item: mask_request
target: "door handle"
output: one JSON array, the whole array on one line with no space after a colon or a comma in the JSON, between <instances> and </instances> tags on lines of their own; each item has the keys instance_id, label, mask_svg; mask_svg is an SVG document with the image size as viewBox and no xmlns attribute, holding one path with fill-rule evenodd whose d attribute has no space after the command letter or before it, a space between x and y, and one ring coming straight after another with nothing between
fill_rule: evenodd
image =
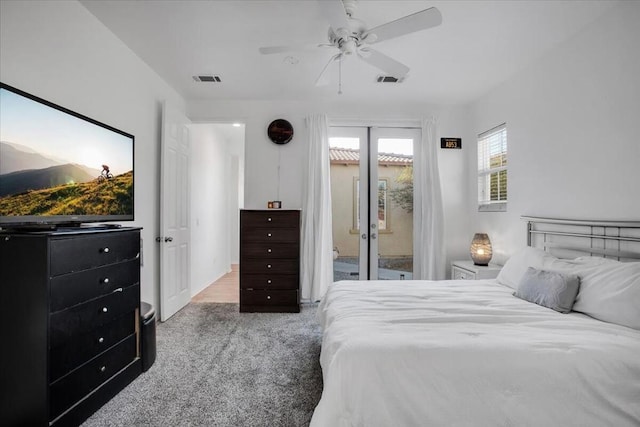
<instances>
[{"instance_id":1,"label":"door handle","mask_svg":"<svg viewBox=\"0 0 640 427\"><path fill-rule=\"evenodd\" d=\"M172 242L173 240L173 238L171 237L165 237L164 240L166 242Z\"/></svg>"},{"instance_id":2,"label":"door handle","mask_svg":"<svg viewBox=\"0 0 640 427\"><path fill-rule=\"evenodd\" d=\"M376 233L372 233L371 235L371 239L374 240L378 237L377 236Z\"/></svg>"},{"instance_id":3,"label":"door handle","mask_svg":"<svg viewBox=\"0 0 640 427\"><path fill-rule=\"evenodd\" d=\"M365 240L367 239L367 234L365 233L364 232L361 236L362 239Z\"/></svg>"}]
</instances>

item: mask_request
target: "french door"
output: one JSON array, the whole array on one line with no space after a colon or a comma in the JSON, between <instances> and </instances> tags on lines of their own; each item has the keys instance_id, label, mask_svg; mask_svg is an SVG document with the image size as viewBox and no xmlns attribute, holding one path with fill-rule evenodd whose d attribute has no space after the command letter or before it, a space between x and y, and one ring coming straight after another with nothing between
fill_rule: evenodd
<instances>
[{"instance_id":1,"label":"french door","mask_svg":"<svg viewBox=\"0 0 640 427\"><path fill-rule=\"evenodd\" d=\"M413 147L420 139L420 130L412 128L368 127L331 127L329 135L333 222L334 260L334 280L394 280L411 279L413 275Z\"/></svg>"}]
</instances>

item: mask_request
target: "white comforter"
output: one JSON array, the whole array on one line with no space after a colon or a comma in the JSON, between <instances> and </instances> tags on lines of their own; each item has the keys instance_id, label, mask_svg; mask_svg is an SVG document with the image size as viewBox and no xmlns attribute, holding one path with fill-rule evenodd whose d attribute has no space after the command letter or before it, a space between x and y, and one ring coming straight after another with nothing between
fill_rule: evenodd
<instances>
[{"instance_id":1,"label":"white comforter","mask_svg":"<svg viewBox=\"0 0 640 427\"><path fill-rule=\"evenodd\" d=\"M325 390L311 420L311 427L365 426L640 426L640 331L596 320L576 313L564 314L512 297L513 290L493 281L407 281L337 282L332 285L319 307L319 316L324 332L321 357Z\"/></svg>"}]
</instances>

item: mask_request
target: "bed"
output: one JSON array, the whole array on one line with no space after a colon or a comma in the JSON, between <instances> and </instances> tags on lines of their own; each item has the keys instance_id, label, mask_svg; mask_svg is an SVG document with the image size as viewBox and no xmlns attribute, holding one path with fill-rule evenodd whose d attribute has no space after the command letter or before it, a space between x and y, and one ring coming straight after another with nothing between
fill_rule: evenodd
<instances>
[{"instance_id":1,"label":"bed","mask_svg":"<svg viewBox=\"0 0 640 427\"><path fill-rule=\"evenodd\" d=\"M313 426L640 426L640 261L640 222L611 223L526 218L528 247L509 259L497 279L473 281L343 281L332 284L319 307L318 315L323 329L321 360L324 384L323 394L311 420ZM580 286L571 312L563 313L514 296L527 273L537 269L580 278Z\"/></svg>"}]
</instances>

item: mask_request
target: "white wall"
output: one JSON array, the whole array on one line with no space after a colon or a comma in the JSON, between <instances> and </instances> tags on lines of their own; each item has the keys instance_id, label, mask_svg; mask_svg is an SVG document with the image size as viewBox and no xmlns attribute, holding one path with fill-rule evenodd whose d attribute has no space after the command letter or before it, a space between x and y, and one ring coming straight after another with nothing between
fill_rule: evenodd
<instances>
[{"instance_id":1,"label":"white wall","mask_svg":"<svg viewBox=\"0 0 640 427\"><path fill-rule=\"evenodd\" d=\"M443 108L427 104L412 105L381 102L377 105L349 105L338 99L334 102L292 101L189 101L187 113L191 119L198 122L214 121L240 121L246 124L245 155L245 206L250 209L265 209L267 200L282 200L284 208L296 209L302 208L308 151L307 146L307 132L304 119L310 113L324 112L332 119L366 120L371 123L378 121L417 119L433 115L438 119L438 136L463 137L463 150L438 150L446 220L445 237L448 260L468 257L468 247L472 236L468 221L469 201L467 183L466 152L471 142L470 113L466 108ZM266 133L267 125L276 118L284 118L290 121L294 128L294 140L283 146L274 144L268 140ZM280 164L280 179L278 179L278 164Z\"/></svg>"},{"instance_id":2,"label":"white wall","mask_svg":"<svg viewBox=\"0 0 640 427\"><path fill-rule=\"evenodd\" d=\"M640 219L640 24L640 2L623 2L609 12L525 70L473 104L473 130L476 134L506 121L508 135L509 189L508 213L477 213L472 205L468 214L474 221L475 230L489 232L499 261L526 244L524 222L518 219L522 215L585 219ZM470 175L468 182L469 192L476 198L477 186L475 177ZM469 168L474 168L476 152L475 147L467 152Z\"/></svg>"},{"instance_id":3,"label":"white wall","mask_svg":"<svg viewBox=\"0 0 640 427\"><path fill-rule=\"evenodd\" d=\"M161 109L162 100L167 99L178 108L185 109L184 100L81 5L75 2L27 1L0 1L0 81L135 135L135 225L143 227L143 262L141 284L142 299L158 306L159 250L155 240L159 227L159 144Z\"/></svg>"},{"instance_id":4,"label":"white wall","mask_svg":"<svg viewBox=\"0 0 640 427\"><path fill-rule=\"evenodd\" d=\"M284 208L301 208L302 192L301 180L303 167L301 160L306 158L306 147L304 143L304 116L297 111L297 106L286 108L280 103L265 101L246 102L240 101L191 101L188 106L187 114L195 122L217 121L240 122L245 123L245 164L244 179L245 183L244 206L249 209L266 208L266 200L277 200L279 192ZM271 121L279 117L287 118L293 123L295 135L292 142L282 147L270 142L266 135L266 126ZM282 164L279 182L277 166L279 159Z\"/></svg>"},{"instance_id":5,"label":"white wall","mask_svg":"<svg viewBox=\"0 0 640 427\"><path fill-rule=\"evenodd\" d=\"M475 153L476 140L471 123L471 110L467 107L453 107L440 111L438 123L438 145L440 137L457 137L462 138L462 149L440 149L438 157L442 191L445 222L445 234L447 266L450 266L451 261L470 259L469 248L475 229L469 219L469 211L475 206L476 189L472 187L473 193L467 184L470 178L475 176L476 163L467 163L471 152ZM450 274L450 268L447 267L447 278Z\"/></svg>"},{"instance_id":6,"label":"white wall","mask_svg":"<svg viewBox=\"0 0 640 427\"><path fill-rule=\"evenodd\" d=\"M231 270L231 263L238 263L238 237L239 233L238 222L239 193L238 173L241 169L240 157L243 152L243 141L230 139L223 130L231 124L191 124L190 128L191 142L191 293L192 297Z\"/></svg>"},{"instance_id":7,"label":"white wall","mask_svg":"<svg viewBox=\"0 0 640 427\"><path fill-rule=\"evenodd\" d=\"M229 258L231 264L239 264L239 255L240 251L239 238L239 210L244 208L244 176L245 170L244 166L245 150L245 142L244 138L245 128L244 124L240 124L240 135L235 135L228 139L228 145L230 157L230 188L228 194L228 211L229 217L228 228L229 250Z\"/></svg>"}]
</instances>

